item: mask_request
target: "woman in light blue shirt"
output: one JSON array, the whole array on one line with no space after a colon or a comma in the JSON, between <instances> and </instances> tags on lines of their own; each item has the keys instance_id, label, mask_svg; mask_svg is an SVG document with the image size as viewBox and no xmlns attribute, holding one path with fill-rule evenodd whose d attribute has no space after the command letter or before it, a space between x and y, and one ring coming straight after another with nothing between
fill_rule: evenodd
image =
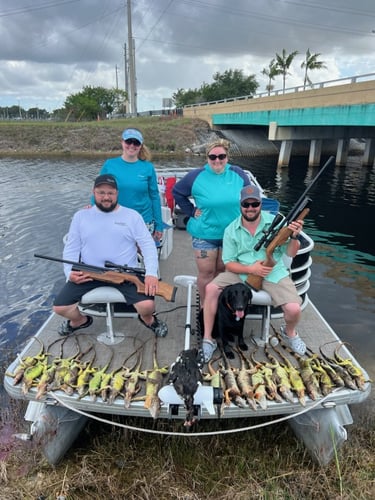
<instances>
[{"instance_id":1,"label":"woman in light blue shirt","mask_svg":"<svg viewBox=\"0 0 375 500\"><path fill-rule=\"evenodd\" d=\"M151 153L145 145L142 133L137 128L126 128L122 134L122 155L118 157L106 160L99 174L110 174L115 177L118 185L119 193L118 201L120 205L136 210L143 218L151 233L156 241L160 241L163 234L163 225L161 209L161 205L156 172L154 166L151 162Z\"/></svg>"}]
</instances>

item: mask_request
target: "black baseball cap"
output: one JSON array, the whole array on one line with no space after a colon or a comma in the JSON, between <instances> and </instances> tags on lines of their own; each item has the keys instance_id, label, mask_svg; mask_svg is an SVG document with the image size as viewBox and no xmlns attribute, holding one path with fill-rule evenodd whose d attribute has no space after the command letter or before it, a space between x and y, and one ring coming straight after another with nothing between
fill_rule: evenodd
<instances>
[{"instance_id":1,"label":"black baseball cap","mask_svg":"<svg viewBox=\"0 0 375 500\"><path fill-rule=\"evenodd\" d=\"M95 180L94 184L94 188L99 186L105 184L109 185L115 189L118 190L117 184L116 180L114 176L110 174L105 174L98 176Z\"/></svg>"}]
</instances>

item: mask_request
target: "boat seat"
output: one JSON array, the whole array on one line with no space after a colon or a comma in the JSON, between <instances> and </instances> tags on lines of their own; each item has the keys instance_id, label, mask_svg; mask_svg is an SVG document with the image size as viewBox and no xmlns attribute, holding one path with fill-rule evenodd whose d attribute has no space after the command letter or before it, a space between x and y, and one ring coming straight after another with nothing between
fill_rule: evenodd
<instances>
[{"instance_id":1,"label":"boat seat","mask_svg":"<svg viewBox=\"0 0 375 500\"><path fill-rule=\"evenodd\" d=\"M115 332L113 326L113 318L137 318L137 313L135 309L132 305L127 305L126 300L122 293L116 288L109 286L102 286L94 289L83 295L79 304L79 308L82 313L91 315L105 317L107 328L106 332L101 333L97 338L98 341L108 345L113 345L122 342L125 337L125 332Z\"/></svg>"},{"instance_id":2,"label":"boat seat","mask_svg":"<svg viewBox=\"0 0 375 500\"><path fill-rule=\"evenodd\" d=\"M308 238L306 234L302 232L301 249L293 259L284 255L285 264L290 270L292 279L296 287L298 293L302 300L301 311L308 305L308 299L307 292L310 286L310 280L311 272L310 268L312 263L309 253L314 243ZM260 345L268 344L271 318L278 319L283 318L283 313L281 307L273 307L270 295L263 290L257 291L253 291L253 298L247 309L245 319L252 320L261 320L261 335L254 340Z\"/></svg>"},{"instance_id":3,"label":"boat seat","mask_svg":"<svg viewBox=\"0 0 375 500\"><path fill-rule=\"evenodd\" d=\"M266 291L262 290L256 291L252 290L252 294L251 304L249 304L246 314L245 319L261 319L261 333L259 338L255 338L258 345L264 345L268 343L271 317L271 313L272 301L271 297ZM254 306L258 306L259 311L260 309L260 314L254 314L251 312Z\"/></svg>"}]
</instances>

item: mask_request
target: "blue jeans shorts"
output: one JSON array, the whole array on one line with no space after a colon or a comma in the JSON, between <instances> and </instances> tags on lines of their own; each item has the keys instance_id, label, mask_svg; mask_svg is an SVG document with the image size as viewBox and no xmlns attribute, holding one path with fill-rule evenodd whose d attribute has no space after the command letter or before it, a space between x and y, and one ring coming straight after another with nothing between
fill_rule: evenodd
<instances>
[{"instance_id":1,"label":"blue jeans shorts","mask_svg":"<svg viewBox=\"0 0 375 500\"><path fill-rule=\"evenodd\" d=\"M194 238L193 236L192 241L192 248L195 250L216 250L221 249L223 244L223 240L221 239L211 239L205 240L207 239Z\"/></svg>"}]
</instances>

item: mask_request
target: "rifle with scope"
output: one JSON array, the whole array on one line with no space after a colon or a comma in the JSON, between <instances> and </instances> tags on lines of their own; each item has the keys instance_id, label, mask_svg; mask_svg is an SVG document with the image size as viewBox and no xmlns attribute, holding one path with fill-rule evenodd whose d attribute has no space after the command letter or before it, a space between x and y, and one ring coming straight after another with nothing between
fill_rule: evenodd
<instances>
[{"instance_id":1,"label":"rifle with scope","mask_svg":"<svg viewBox=\"0 0 375 500\"><path fill-rule=\"evenodd\" d=\"M316 183L322 174L335 159L332 155L327 161L302 194L288 214L284 216L280 213L276 215L269 227L263 230L263 235L253 248L258 252L263 246L266 250L266 258L263 262L264 266L272 267L276 264L273 258L273 253L276 248L284 244L290 237L292 232L288 227L290 223L296 220L302 220L306 217L310 210L309 206L312 200L306 195ZM256 290L261 289L263 278L249 273L246 283Z\"/></svg>"},{"instance_id":2,"label":"rifle with scope","mask_svg":"<svg viewBox=\"0 0 375 500\"><path fill-rule=\"evenodd\" d=\"M72 270L82 271L89 277L95 280L116 284L121 284L127 281L135 284L138 293L145 293L145 287L143 281L139 278L145 276L145 270L141 268L137 268L126 266L118 265L108 261L105 262L105 267L95 266L73 261L61 259L53 257L38 254L34 254L35 257L68 264L72 264ZM174 302L177 289L176 287L165 282L159 280L157 295L162 297L167 301Z\"/></svg>"}]
</instances>

